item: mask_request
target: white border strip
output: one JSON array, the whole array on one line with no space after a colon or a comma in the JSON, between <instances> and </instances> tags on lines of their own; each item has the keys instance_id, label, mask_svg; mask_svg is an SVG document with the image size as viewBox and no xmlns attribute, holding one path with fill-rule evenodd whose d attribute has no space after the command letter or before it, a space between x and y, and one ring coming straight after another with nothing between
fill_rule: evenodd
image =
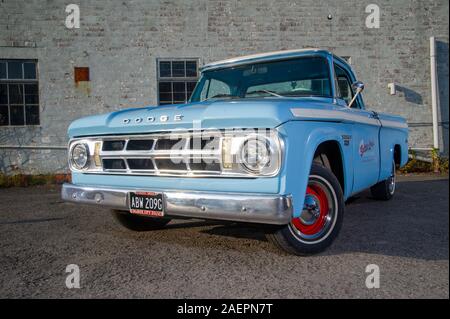
<instances>
[{"instance_id":1,"label":"white border strip","mask_svg":"<svg viewBox=\"0 0 450 319\"><path fill-rule=\"evenodd\" d=\"M362 123L372 125L380 125L380 121L383 127L401 128L403 129L408 128L407 123L398 122L389 120L377 119L368 116L371 113L363 114L354 114L357 112L349 109L341 110L328 110L305 108L291 108L290 110L292 114L296 117L308 119L317 119L315 120L323 119L329 121L346 121L351 122Z\"/></svg>"},{"instance_id":2,"label":"white border strip","mask_svg":"<svg viewBox=\"0 0 450 319\"><path fill-rule=\"evenodd\" d=\"M345 121L363 123L371 125L380 125L379 121L373 118L367 116L363 116L358 114L352 114L348 112L352 112L351 111L329 110L312 109L300 108L293 108L289 110L296 117L304 118L309 119L323 119L329 121Z\"/></svg>"},{"instance_id":3,"label":"white border strip","mask_svg":"<svg viewBox=\"0 0 450 319\"><path fill-rule=\"evenodd\" d=\"M405 122L399 122L390 120L380 119L381 122L383 127L395 128L404 129L408 129L408 124Z\"/></svg>"}]
</instances>

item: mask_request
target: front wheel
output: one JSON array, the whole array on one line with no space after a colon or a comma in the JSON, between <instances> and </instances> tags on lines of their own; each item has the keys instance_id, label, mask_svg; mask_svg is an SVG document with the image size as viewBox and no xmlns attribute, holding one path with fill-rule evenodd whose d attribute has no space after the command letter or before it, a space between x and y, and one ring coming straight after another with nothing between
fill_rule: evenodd
<instances>
[{"instance_id":1,"label":"front wheel","mask_svg":"<svg viewBox=\"0 0 450 319\"><path fill-rule=\"evenodd\" d=\"M308 255L318 253L330 246L338 234L343 223L344 203L343 193L339 182L333 173L328 168L313 162L310 174L303 207L299 217L293 218L289 224L271 231L267 235L268 240L272 242L280 248L290 253L298 255Z\"/></svg>"}]
</instances>

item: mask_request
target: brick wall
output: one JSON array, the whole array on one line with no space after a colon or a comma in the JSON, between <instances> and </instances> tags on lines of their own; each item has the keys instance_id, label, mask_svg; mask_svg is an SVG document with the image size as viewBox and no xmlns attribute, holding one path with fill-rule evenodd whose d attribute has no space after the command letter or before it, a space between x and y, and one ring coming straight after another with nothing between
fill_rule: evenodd
<instances>
[{"instance_id":1,"label":"brick wall","mask_svg":"<svg viewBox=\"0 0 450 319\"><path fill-rule=\"evenodd\" d=\"M429 36L435 36L438 41L438 67L439 71L442 132L447 138L443 141L444 151L448 153L448 66L449 4L448 0L422 1L405 0L393 1L384 0L374 1L381 9L381 24L379 29L367 29L365 7L373 1L345 0L330 1L314 0L295 1L291 0L225 0L153 1L145 0L123 1L72 1L81 7L81 28L69 30L64 26L66 1L54 0L40 1L0 0L0 58L25 58L38 59L41 109L41 125L37 127L0 128L0 145L31 145L52 146L67 145L66 130L71 121L85 115L108 112L127 107L156 104L156 58L199 57L202 64L223 58L265 51L310 47L326 48L342 56L349 56L359 79L366 83L365 100L368 107L377 111L396 113L406 117L411 127L411 146L430 147L432 143L429 51ZM66 156L64 150L21 150L0 148L0 171L8 174L16 172L33 173L64 172L66 168ZM74 66L90 66L90 82L88 86L76 86L73 80ZM387 84L391 82L398 83L401 91L395 96L388 95ZM327 14L332 14L333 20L327 19Z\"/></svg>"}]
</instances>

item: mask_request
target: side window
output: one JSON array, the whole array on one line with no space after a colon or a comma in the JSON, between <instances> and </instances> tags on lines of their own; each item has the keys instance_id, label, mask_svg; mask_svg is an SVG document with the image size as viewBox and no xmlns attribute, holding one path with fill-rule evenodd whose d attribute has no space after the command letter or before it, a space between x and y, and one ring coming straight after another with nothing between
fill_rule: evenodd
<instances>
[{"instance_id":1,"label":"side window","mask_svg":"<svg viewBox=\"0 0 450 319\"><path fill-rule=\"evenodd\" d=\"M347 104L348 105L352 99L354 94L351 85L351 81L347 74L343 69L336 65L334 66L335 72L336 79L335 77L337 92L337 96L344 100ZM359 103L358 98L352 106L352 108L360 108L360 107Z\"/></svg>"}]
</instances>

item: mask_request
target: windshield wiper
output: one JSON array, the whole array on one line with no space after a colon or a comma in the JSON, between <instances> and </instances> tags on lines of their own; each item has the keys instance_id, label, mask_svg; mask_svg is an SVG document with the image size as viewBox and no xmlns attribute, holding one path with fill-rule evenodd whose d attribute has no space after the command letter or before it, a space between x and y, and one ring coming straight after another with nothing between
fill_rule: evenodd
<instances>
[{"instance_id":1,"label":"windshield wiper","mask_svg":"<svg viewBox=\"0 0 450 319\"><path fill-rule=\"evenodd\" d=\"M241 97L229 94L216 94L216 95L209 97L203 100L204 101L209 100L215 98L239 98Z\"/></svg>"},{"instance_id":2,"label":"windshield wiper","mask_svg":"<svg viewBox=\"0 0 450 319\"><path fill-rule=\"evenodd\" d=\"M278 94L272 91L268 90L257 90L249 92L248 93L247 91L246 96L249 95L261 93L265 93L273 96L280 97L285 97L283 96Z\"/></svg>"}]
</instances>

